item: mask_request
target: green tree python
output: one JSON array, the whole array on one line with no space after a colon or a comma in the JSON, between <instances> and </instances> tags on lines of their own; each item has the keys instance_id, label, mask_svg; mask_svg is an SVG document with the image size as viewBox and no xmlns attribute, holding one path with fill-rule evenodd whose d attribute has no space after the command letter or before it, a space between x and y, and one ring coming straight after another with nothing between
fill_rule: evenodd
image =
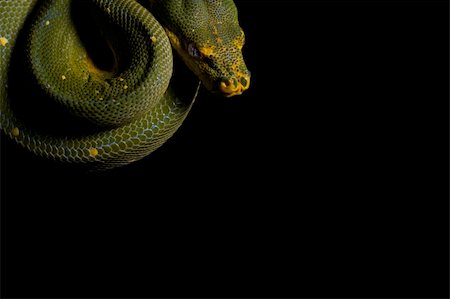
<instances>
[{"instance_id":1,"label":"green tree python","mask_svg":"<svg viewBox=\"0 0 450 299\"><path fill-rule=\"evenodd\" d=\"M146 156L158 148L173 135L188 114L198 92L200 81L209 91L229 97L240 94L250 86L250 73L245 64L242 53L245 37L239 24L237 8L231 0L0 0L0 125L5 134L30 151L45 158L66 162L83 164L93 168L107 169L128 164ZM70 133L49 130L53 115L44 115L36 118L46 120L43 130L24 119L27 114L16 112L14 102L20 100L18 90L27 90L30 84L37 87L39 91L26 95L26 100L36 106L34 94L42 94L51 103L49 107L56 107L62 111L60 118L66 118L66 113L91 125L93 129L83 129L81 133L74 133L78 127L69 121ZM174 58L172 49L198 79L190 91L180 95L172 78ZM94 43L83 39L83 32L97 32ZM29 75L22 75L14 65L15 59ZM101 44L106 50L105 54L98 54ZM28 115L34 114L34 108L28 108ZM59 128L59 119L52 125Z\"/></svg>"}]
</instances>

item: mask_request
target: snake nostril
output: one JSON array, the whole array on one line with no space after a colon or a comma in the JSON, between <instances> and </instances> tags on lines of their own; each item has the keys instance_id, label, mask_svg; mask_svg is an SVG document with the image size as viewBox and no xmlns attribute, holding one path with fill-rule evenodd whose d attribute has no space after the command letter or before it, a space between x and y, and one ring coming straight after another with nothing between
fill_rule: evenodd
<instances>
[{"instance_id":1,"label":"snake nostril","mask_svg":"<svg viewBox=\"0 0 450 299\"><path fill-rule=\"evenodd\" d=\"M244 88L247 87L248 83L248 81L245 77L241 77L240 80L240 82Z\"/></svg>"},{"instance_id":2,"label":"snake nostril","mask_svg":"<svg viewBox=\"0 0 450 299\"><path fill-rule=\"evenodd\" d=\"M220 84L220 88L221 90L225 90L228 89L229 83L226 81L221 81Z\"/></svg>"},{"instance_id":3,"label":"snake nostril","mask_svg":"<svg viewBox=\"0 0 450 299\"><path fill-rule=\"evenodd\" d=\"M222 79L220 82L220 87L223 91L232 90L233 88L234 80L226 78L227 79Z\"/></svg>"}]
</instances>

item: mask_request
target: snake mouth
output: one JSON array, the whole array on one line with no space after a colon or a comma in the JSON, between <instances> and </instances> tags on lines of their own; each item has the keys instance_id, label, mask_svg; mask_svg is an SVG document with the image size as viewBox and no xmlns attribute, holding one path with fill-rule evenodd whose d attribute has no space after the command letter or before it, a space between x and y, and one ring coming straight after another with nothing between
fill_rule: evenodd
<instances>
[{"instance_id":1,"label":"snake mouth","mask_svg":"<svg viewBox=\"0 0 450 299\"><path fill-rule=\"evenodd\" d=\"M248 89L250 85L250 76L248 75L244 75L239 78L240 79L235 78L231 78L223 79L219 82L219 87L218 89L220 93L226 97L231 97L237 95L241 95L244 91Z\"/></svg>"}]
</instances>

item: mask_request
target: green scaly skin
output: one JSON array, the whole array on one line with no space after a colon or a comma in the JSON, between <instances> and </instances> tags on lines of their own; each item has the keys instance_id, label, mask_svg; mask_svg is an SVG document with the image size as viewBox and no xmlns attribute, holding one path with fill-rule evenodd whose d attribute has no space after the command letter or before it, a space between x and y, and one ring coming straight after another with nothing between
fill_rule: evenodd
<instances>
[{"instance_id":1,"label":"green scaly skin","mask_svg":"<svg viewBox=\"0 0 450 299\"><path fill-rule=\"evenodd\" d=\"M111 45L112 52L122 57L115 58L113 67L105 71L93 63L84 43L80 37L71 15L76 0L0 0L0 125L5 134L32 152L46 158L67 162L88 164L89 167L106 169L128 164L144 157L160 147L180 126L190 110L198 91L198 86L193 86L190 93L182 96L192 100L184 101L173 91L171 79L173 64L171 42L175 50L209 90L230 96L242 93L249 85L250 75L242 57L243 33L238 23L236 8L233 1L166 0L148 2L131 0L92 0L92 9L105 22L120 29L117 40L113 42L126 45L120 49ZM18 37L26 31L27 39L25 54L30 71L44 93L51 99L78 117L84 118L102 129L92 133L74 136L55 136L35 130L17 116L11 104L14 100L9 89L11 59L17 49ZM193 11L197 17L193 20Z\"/></svg>"}]
</instances>

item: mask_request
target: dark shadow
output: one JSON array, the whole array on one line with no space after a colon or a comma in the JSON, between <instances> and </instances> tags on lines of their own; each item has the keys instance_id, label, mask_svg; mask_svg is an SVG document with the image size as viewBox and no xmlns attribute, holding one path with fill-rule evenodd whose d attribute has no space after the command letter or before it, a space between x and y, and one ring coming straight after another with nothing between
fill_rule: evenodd
<instances>
[{"instance_id":1,"label":"dark shadow","mask_svg":"<svg viewBox=\"0 0 450 299\"><path fill-rule=\"evenodd\" d=\"M84 0L85 1L72 1L71 6L71 16L79 37L88 54L88 55L95 67L102 71L109 72L113 76L117 75L129 67L131 59L128 42L125 32L118 25L113 23L93 2Z\"/></svg>"}]
</instances>

